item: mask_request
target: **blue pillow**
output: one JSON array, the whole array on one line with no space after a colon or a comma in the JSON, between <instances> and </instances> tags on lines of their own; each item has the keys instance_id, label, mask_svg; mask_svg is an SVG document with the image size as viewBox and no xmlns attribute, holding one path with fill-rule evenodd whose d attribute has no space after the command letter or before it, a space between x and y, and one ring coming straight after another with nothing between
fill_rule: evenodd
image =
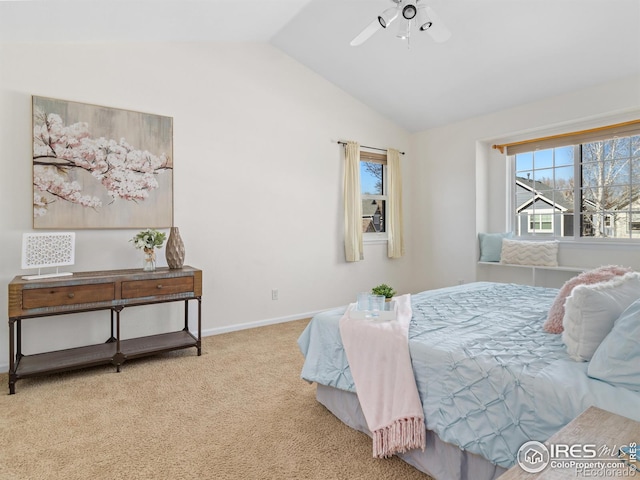
<instances>
[{"instance_id":1,"label":"blue pillow","mask_svg":"<svg viewBox=\"0 0 640 480\"><path fill-rule=\"evenodd\" d=\"M506 232L504 233L479 233L480 251L480 261L487 262L500 262L502 243L503 238L513 238L513 232Z\"/></svg>"},{"instance_id":2,"label":"blue pillow","mask_svg":"<svg viewBox=\"0 0 640 480\"><path fill-rule=\"evenodd\" d=\"M640 298L630 305L615 322L613 328L596 350L588 366L588 375L593 378L605 381L613 385L640 392Z\"/></svg>"}]
</instances>

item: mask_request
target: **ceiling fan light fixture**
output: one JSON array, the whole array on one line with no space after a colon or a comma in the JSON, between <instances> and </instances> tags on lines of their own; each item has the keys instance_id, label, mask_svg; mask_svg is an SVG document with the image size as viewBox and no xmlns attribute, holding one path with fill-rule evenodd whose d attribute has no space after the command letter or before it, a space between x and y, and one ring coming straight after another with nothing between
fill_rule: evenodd
<instances>
[{"instance_id":1,"label":"ceiling fan light fixture","mask_svg":"<svg viewBox=\"0 0 640 480\"><path fill-rule=\"evenodd\" d=\"M385 29L402 14L401 20L397 22L399 24L396 36L401 39L406 40L408 46L410 38L411 29L415 27L420 31L427 31L428 35L435 41L439 43L445 42L451 37L451 33L442 22L436 12L424 3L429 0L389 0L395 5L385 10L379 15L373 18L369 24L350 42L350 46L358 46L362 44L378 31L381 29ZM411 25L415 21L415 26Z\"/></svg>"},{"instance_id":2,"label":"ceiling fan light fixture","mask_svg":"<svg viewBox=\"0 0 640 480\"><path fill-rule=\"evenodd\" d=\"M416 23L420 31L425 31L431 27L433 23L429 18L424 8L420 6L416 19Z\"/></svg>"},{"instance_id":3,"label":"ceiling fan light fixture","mask_svg":"<svg viewBox=\"0 0 640 480\"><path fill-rule=\"evenodd\" d=\"M397 18L398 14L398 8L393 7L386 10L380 15L378 17L378 21L383 28L385 28L389 25Z\"/></svg>"},{"instance_id":4,"label":"ceiling fan light fixture","mask_svg":"<svg viewBox=\"0 0 640 480\"><path fill-rule=\"evenodd\" d=\"M396 37L402 40L409 40L411 31L411 20L407 20L403 22L402 21L399 25L398 32L396 35Z\"/></svg>"},{"instance_id":5,"label":"ceiling fan light fixture","mask_svg":"<svg viewBox=\"0 0 640 480\"><path fill-rule=\"evenodd\" d=\"M417 13L417 9L414 3L409 3L404 6L402 10L402 14L405 19L409 20L413 19L416 15Z\"/></svg>"}]
</instances>

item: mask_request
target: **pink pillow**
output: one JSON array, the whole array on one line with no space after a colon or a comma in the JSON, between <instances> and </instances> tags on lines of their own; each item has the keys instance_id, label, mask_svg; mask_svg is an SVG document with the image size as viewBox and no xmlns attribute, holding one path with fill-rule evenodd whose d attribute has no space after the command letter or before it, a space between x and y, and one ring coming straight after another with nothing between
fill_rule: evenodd
<instances>
[{"instance_id":1,"label":"pink pillow","mask_svg":"<svg viewBox=\"0 0 640 480\"><path fill-rule=\"evenodd\" d=\"M633 270L631 268L612 265L607 266L602 266L592 270L584 272L566 282L561 288L548 313L548 317L543 326L544 330L549 333L554 333L558 334L563 332L563 325L562 323L565 311L564 305L566 298L570 295L573 288L578 285L585 284L593 284L609 280L617 276L621 276Z\"/></svg>"}]
</instances>

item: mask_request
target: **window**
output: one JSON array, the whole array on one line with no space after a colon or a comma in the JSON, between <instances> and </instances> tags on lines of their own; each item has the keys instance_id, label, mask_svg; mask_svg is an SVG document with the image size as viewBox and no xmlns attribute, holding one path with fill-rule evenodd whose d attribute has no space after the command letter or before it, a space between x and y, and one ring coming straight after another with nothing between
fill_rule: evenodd
<instances>
[{"instance_id":1,"label":"window","mask_svg":"<svg viewBox=\"0 0 640 480\"><path fill-rule=\"evenodd\" d=\"M360 175L362 210L362 230L365 238L377 237L383 234L387 231L386 222L387 217L386 212L387 199L386 170L386 155L361 151L360 156Z\"/></svg>"},{"instance_id":2,"label":"window","mask_svg":"<svg viewBox=\"0 0 640 480\"><path fill-rule=\"evenodd\" d=\"M640 239L640 133L623 136L611 135L601 139L589 140L573 145L561 145L537 149L525 152L521 146L510 158L513 163L511 215L516 235L525 235L572 238Z\"/></svg>"},{"instance_id":3,"label":"window","mask_svg":"<svg viewBox=\"0 0 640 480\"><path fill-rule=\"evenodd\" d=\"M535 214L531 214L529 218L529 232L542 232L546 233L553 232L552 214L547 214L537 213Z\"/></svg>"},{"instance_id":4,"label":"window","mask_svg":"<svg viewBox=\"0 0 640 480\"><path fill-rule=\"evenodd\" d=\"M575 147L563 147L554 149L522 153L515 155L515 174L513 191L515 192L515 231L517 235L573 236L573 207L572 203L575 171L573 155Z\"/></svg>"}]
</instances>

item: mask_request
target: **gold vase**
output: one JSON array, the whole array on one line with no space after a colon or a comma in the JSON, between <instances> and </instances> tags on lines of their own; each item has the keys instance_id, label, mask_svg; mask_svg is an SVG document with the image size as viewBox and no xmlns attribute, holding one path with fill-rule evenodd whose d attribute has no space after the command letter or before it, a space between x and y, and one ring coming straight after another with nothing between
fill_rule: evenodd
<instances>
[{"instance_id":1,"label":"gold vase","mask_svg":"<svg viewBox=\"0 0 640 480\"><path fill-rule=\"evenodd\" d=\"M184 244L180 235L178 227L171 227L170 232L165 251L167 263L170 269L177 269L182 268L184 262L185 252Z\"/></svg>"}]
</instances>

